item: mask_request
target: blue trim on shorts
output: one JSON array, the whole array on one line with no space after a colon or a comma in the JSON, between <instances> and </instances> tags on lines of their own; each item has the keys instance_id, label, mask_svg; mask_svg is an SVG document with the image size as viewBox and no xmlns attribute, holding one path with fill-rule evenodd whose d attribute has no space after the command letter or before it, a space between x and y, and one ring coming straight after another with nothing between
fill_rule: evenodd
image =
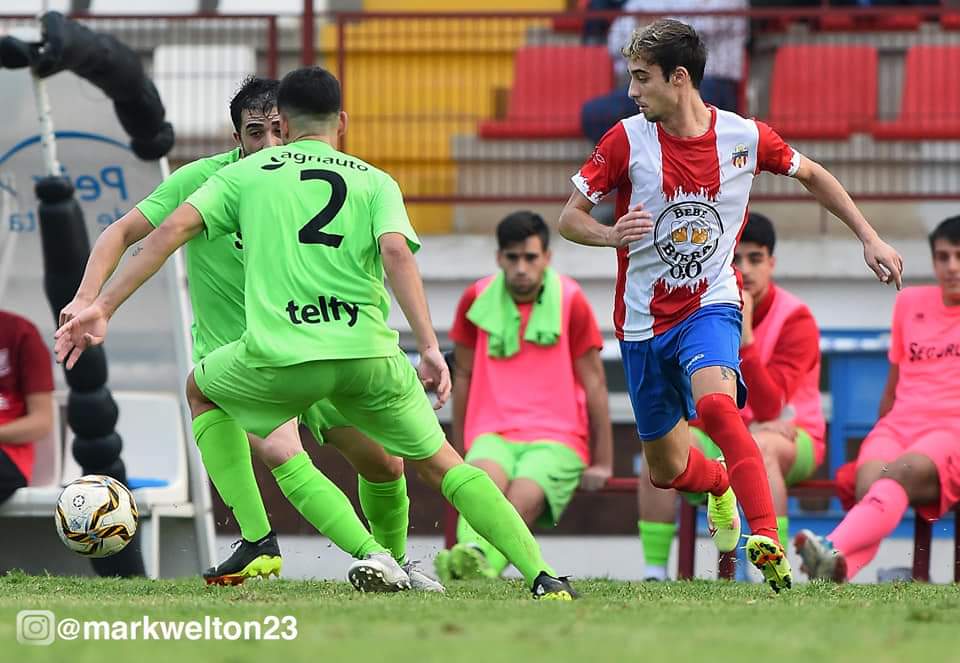
<instances>
[{"instance_id":1,"label":"blue trim on shorts","mask_svg":"<svg viewBox=\"0 0 960 663\"><path fill-rule=\"evenodd\" d=\"M663 438L683 418L689 421L697 417L691 384L691 376L700 369L715 366L727 367L737 372L738 380L737 406L743 408L746 401L746 387L740 375L740 361L739 354L742 325L742 316L738 307L726 304L714 304L701 308L665 332L645 341L621 341L620 345L627 386L641 442Z\"/></svg>"}]
</instances>

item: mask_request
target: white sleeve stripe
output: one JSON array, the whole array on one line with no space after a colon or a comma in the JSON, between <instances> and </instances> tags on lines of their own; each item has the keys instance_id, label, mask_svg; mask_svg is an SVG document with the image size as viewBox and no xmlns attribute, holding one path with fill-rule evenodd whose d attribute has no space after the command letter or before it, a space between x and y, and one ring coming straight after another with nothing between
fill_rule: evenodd
<instances>
[{"instance_id":1,"label":"white sleeve stripe","mask_svg":"<svg viewBox=\"0 0 960 663\"><path fill-rule=\"evenodd\" d=\"M801 152L800 154L797 150L793 150L793 155L791 159L790 165L786 175L791 177L795 176L800 166Z\"/></svg>"},{"instance_id":2,"label":"white sleeve stripe","mask_svg":"<svg viewBox=\"0 0 960 663\"><path fill-rule=\"evenodd\" d=\"M599 191L590 194L590 185L580 172L578 172L570 178L576 188L595 205L599 204L603 196Z\"/></svg>"}]
</instances>

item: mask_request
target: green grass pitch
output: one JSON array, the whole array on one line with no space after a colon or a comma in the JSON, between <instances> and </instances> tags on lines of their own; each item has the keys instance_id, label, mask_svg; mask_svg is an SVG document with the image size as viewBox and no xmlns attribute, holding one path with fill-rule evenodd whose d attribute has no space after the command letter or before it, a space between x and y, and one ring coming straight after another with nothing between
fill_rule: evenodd
<instances>
[{"instance_id":1,"label":"green grass pitch","mask_svg":"<svg viewBox=\"0 0 960 663\"><path fill-rule=\"evenodd\" d=\"M960 661L960 587L910 584L878 585L802 585L778 597L764 586L721 582L639 583L599 580L576 582L583 599L574 603L533 602L519 582L455 583L443 596L408 593L393 595L360 595L344 582L250 581L241 587L206 587L197 579L158 581L26 576L16 573L0 578L0 661L69 663L123 661L134 663L246 662L271 663L362 661L414 662L435 661L600 661L641 660L655 662L722 661ZM297 620L297 638L289 641L56 641L47 647L17 643L17 612L26 609L51 610L58 619L142 621L145 614L152 620L203 620L205 615L242 622L292 614Z\"/></svg>"}]
</instances>

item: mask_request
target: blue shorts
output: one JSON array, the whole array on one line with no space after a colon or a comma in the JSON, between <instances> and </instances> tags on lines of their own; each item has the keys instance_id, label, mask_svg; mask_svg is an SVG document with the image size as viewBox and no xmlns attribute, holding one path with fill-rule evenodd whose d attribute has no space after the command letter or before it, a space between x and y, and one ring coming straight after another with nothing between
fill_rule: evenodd
<instances>
[{"instance_id":1,"label":"blue shorts","mask_svg":"<svg viewBox=\"0 0 960 663\"><path fill-rule=\"evenodd\" d=\"M738 380L737 404L741 409L746 402L746 387L739 373L739 355L742 321L741 311L736 307L724 304L715 304L700 309L666 332L644 341L621 341L620 345L626 376L626 381L641 441L651 441L664 437L682 417L688 420L697 418L690 377L699 369L716 366L727 367L737 372Z\"/></svg>"}]
</instances>

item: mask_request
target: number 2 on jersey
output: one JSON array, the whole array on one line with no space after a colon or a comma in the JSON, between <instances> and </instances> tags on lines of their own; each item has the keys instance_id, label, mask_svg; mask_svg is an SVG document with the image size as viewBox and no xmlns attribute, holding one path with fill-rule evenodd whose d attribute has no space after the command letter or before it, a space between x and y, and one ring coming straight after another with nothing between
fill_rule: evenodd
<instances>
[{"instance_id":1,"label":"number 2 on jersey","mask_svg":"<svg viewBox=\"0 0 960 663\"><path fill-rule=\"evenodd\" d=\"M325 181L331 185L331 196L326 205L305 225L300 230L298 235L300 243L307 244L321 244L335 248L339 248L344 238L343 235L325 233L321 230L334 219L345 203L347 191L346 183L342 176L333 171L317 169L308 169L300 172L300 181L305 182L311 180L320 180Z\"/></svg>"}]
</instances>

